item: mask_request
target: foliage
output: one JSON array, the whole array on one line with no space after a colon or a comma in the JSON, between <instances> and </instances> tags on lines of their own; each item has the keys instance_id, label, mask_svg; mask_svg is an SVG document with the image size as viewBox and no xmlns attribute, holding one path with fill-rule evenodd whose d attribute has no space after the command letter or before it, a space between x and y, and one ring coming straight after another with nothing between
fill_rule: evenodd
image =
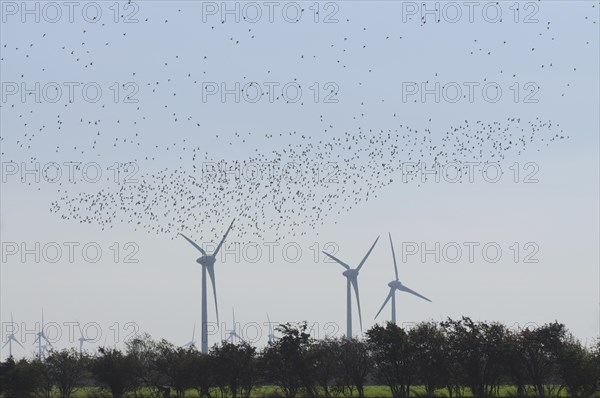
<instances>
[{"instance_id":1,"label":"foliage","mask_svg":"<svg viewBox=\"0 0 600 398\"><path fill-rule=\"evenodd\" d=\"M443 322L423 322L407 330L394 324L376 325L367 331L365 339L328 338L318 341L313 339L308 332L306 323L280 325L277 329L281 336L261 350L247 343L236 344L225 342L214 345L208 354L199 353L195 347L178 347L164 340L156 341L146 334L127 341L124 351L114 348L100 348L95 356L79 355L75 350L51 351L46 358L22 359L18 361L10 358L0 364L0 393L3 398L66 397L89 398L99 396L98 387L115 398L134 397L153 397L248 398L252 396L331 398L391 395L395 397L448 395L452 397L467 396L489 397L494 396L565 396L582 397L597 396L600 379L600 340L589 348L577 340L558 322L513 331L498 323L475 321L465 317L458 320L449 319ZM386 386L368 386L379 382Z\"/></svg>"}]
</instances>

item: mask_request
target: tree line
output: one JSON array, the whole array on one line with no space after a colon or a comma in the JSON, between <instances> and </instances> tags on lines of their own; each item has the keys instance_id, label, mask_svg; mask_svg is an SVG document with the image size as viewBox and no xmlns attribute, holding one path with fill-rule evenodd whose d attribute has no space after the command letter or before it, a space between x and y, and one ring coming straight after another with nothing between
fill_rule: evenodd
<instances>
[{"instance_id":1,"label":"tree line","mask_svg":"<svg viewBox=\"0 0 600 398\"><path fill-rule=\"evenodd\" d=\"M600 373L600 341L588 348L575 338L564 325L556 322L532 328L512 330L500 323L477 321L464 317L459 320L421 323L407 330L392 323L372 326L361 339L328 338L316 340L307 332L307 323L278 325L280 337L261 349L244 342L237 344L224 341L213 346L208 354L202 354L194 347L178 347L164 340L156 341L148 335L139 336L127 342L124 349L101 347L94 355L82 354L73 349L53 351L44 359L8 359L0 364L0 393L7 398L52 397L70 398L79 388L100 387L115 398L131 397L184 397L191 389L204 398L248 398L257 386L275 386L272 396L325 398L358 396L363 397L367 385L386 385L394 398L414 396L418 385L421 396L445 395L452 397L470 396L487 397L501 396L503 386L512 386L513 395L543 397L558 396L589 397L599 393Z\"/></svg>"}]
</instances>

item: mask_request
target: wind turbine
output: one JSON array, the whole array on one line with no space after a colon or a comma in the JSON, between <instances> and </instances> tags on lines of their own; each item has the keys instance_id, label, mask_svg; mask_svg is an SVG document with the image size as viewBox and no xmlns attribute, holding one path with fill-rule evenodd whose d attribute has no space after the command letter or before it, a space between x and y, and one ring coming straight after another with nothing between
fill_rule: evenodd
<instances>
[{"instance_id":1,"label":"wind turbine","mask_svg":"<svg viewBox=\"0 0 600 398\"><path fill-rule=\"evenodd\" d=\"M12 357L12 343L14 342L18 344L21 348L25 349L23 345L17 340L14 334L14 326L13 315L11 312L11 333L7 336L7 340L5 344L1 347L4 348L7 344L9 347L9 358Z\"/></svg>"},{"instance_id":2,"label":"wind turbine","mask_svg":"<svg viewBox=\"0 0 600 398\"><path fill-rule=\"evenodd\" d=\"M352 315L351 292L352 287L355 293L358 309L360 325L362 332L362 319L357 278L360 270L366 261L378 241L379 237L378 237L373 244L359 265L354 269L342 261L324 251L323 253L338 263L346 269L343 273L347 280L347 326L346 339L352 339Z\"/></svg>"},{"instance_id":3,"label":"wind turbine","mask_svg":"<svg viewBox=\"0 0 600 398\"><path fill-rule=\"evenodd\" d=\"M375 318L379 315L387 303L391 298L392 302L392 323L396 324L396 304L395 295L396 291L401 291L409 293L427 301L432 302L429 299L412 290L401 283L399 280L397 265L394 249L392 241L391 235L389 232L389 236L392 254L396 279L388 283L390 289L389 293L382 306L376 315Z\"/></svg>"},{"instance_id":4,"label":"wind turbine","mask_svg":"<svg viewBox=\"0 0 600 398\"><path fill-rule=\"evenodd\" d=\"M275 343L274 342L278 339L279 339L278 337L274 335L272 324L269 317L268 313L267 312L268 326L269 330L268 335L267 334L269 344Z\"/></svg>"},{"instance_id":5,"label":"wind turbine","mask_svg":"<svg viewBox=\"0 0 600 398\"><path fill-rule=\"evenodd\" d=\"M190 341L182 346L182 348L195 348L195 333L196 325L194 324L192 337Z\"/></svg>"},{"instance_id":6,"label":"wind turbine","mask_svg":"<svg viewBox=\"0 0 600 398\"><path fill-rule=\"evenodd\" d=\"M43 351L48 352L48 346L52 347L51 343L45 335L44 330L44 316L43 307L42 310L42 319L40 332L37 333L37 336L33 343L35 345L36 341L38 344L38 357L41 361L42 357ZM42 340L46 341L47 344L43 345L42 344Z\"/></svg>"},{"instance_id":7,"label":"wind turbine","mask_svg":"<svg viewBox=\"0 0 600 398\"><path fill-rule=\"evenodd\" d=\"M79 342L79 350L80 358L82 355L82 350L84 342L90 342L94 340L89 338L84 337L83 332L81 326L79 322L77 322L80 333L80 336L78 340Z\"/></svg>"},{"instance_id":8,"label":"wind turbine","mask_svg":"<svg viewBox=\"0 0 600 398\"><path fill-rule=\"evenodd\" d=\"M233 225L234 220L233 219L221 241L212 255L208 255L199 245L184 235L180 233L180 235L196 248L202 255L195 261L202 265L202 304L201 315L202 319L201 330L201 353L208 353L207 307L207 284L206 286L207 271L211 280L214 298L217 322L219 322L218 313L217 299L214 270L214 265L216 261L216 257L225 240Z\"/></svg>"},{"instance_id":9,"label":"wind turbine","mask_svg":"<svg viewBox=\"0 0 600 398\"><path fill-rule=\"evenodd\" d=\"M233 321L233 328L230 332L229 330L228 336L226 339L226 340L231 342L232 343L234 342L234 338L237 338L239 341L244 342L245 342L243 338L237 333L236 328L235 315L234 310L232 307Z\"/></svg>"},{"instance_id":10,"label":"wind turbine","mask_svg":"<svg viewBox=\"0 0 600 398\"><path fill-rule=\"evenodd\" d=\"M43 344L41 347L43 355L44 360L49 352L48 345L49 344Z\"/></svg>"}]
</instances>

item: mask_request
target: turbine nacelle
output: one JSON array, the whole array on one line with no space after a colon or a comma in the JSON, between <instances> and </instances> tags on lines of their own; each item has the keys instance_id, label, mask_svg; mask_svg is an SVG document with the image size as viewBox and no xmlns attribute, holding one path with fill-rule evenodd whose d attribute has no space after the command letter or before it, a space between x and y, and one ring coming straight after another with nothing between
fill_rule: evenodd
<instances>
[{"instance_id":1,"label":"turbine nacelle","mask_svg":"<svg viewBox=\"0 0 600 398\"><path fill-rule=\"evenodd\" d=\"M203 256L198 258L196 261L197 263L202 265L205 266L211 266L215 264L216 260L215 256L210 256L206 255L208 256Z\"/></svg>"},{"instance_id":2,"label":"turbine nacelle","mask_svg":"<svg viewBox=\"0 0 600 398\"><path fill-rule=\"evenodd\" d=\"M403 286L403 285L400 281L396 280L394 280L390 282L389 281L388 285L390 288L400 290Z\"/></svg>"},{"instance_id":3,"label":"turbine nacelle","mask_svg":"<svg viewBox=\"0 0 600 398\"><path fill-rule=\"evenodd\" d=\"M359 270L357 269L348 269L343 272L343 275L348 278L352 279L357 277L359 273Z\"/></svg>"}]
</instances>

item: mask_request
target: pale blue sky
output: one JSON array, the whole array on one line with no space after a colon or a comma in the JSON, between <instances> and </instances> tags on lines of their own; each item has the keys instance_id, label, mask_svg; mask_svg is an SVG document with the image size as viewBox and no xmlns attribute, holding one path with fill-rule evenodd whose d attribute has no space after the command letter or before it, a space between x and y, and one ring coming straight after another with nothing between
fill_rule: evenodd
<instances>
[{"instance_id":1,"label":"pale blue sky","mask_svg":"<svg viewBox=\"0 0 600 398\"><path fill-rule=\"evenodd\" d=\"M394 183L378 191L378 196L339 214L329 214L320 227L299 226L308 235L280 242L298 244L304 252L298 263L285 262L280 248L275 250L275 261L233 261L231 256L216 265L220 317L230 329L232 306L240 323L266 322L266 311L273 321L333 322L345 329L345 285L339 265L313 261L316 244L337 243L339 258L357 264L378 234L382 237L359 277L364 327L368 328L385 297L393 273L387 233L391 231L398 253L402 243L497 242L504 251L500 261L492 264L477 257L475 262L420 261L416 256L399 267L402 282L433 300L431 304L406 295L398 299L399 323L464 316L516 324L562 321L581 339L588 342L599 334L598 174L599 100L599 2L586 1L537 1L536 23L513 22L512 2L500 2L505 17L501 23L488 23L476 11L474 24L464 18L458 23L402 21L402 1L336 1L338 23L313 23L309 2L302 2L307 12L299 23L288 23L275 13L275 23L221 22L214 15L202 22L202 2L141 2L136 24L113 23L111 3L100 2L104 15L99 24L87 23L76 13L74 23L20 22L19 14L7 16L1 27L1 81L5 83L98 82L104 96L94 105L77 96L74 104L22 101L13 95L1 104L3 162L28 162L33 155L41 162L95 161L105 170L114 162L137 162L139 178L166 169L194 174L190 151L197 145L214 160L241 161L298 143L325 141L351 133L410 128L430 131L435 141L457 125L499 122L516 134L529 123L552 122L537 137L558 134L570 137L548 145L537 141L521 154L508 151L501 163L505 176L495 185L479 178L473 183L401 183L397 172ZM193 248L173 232L156 234L115 222L111 231L65 219L49 211L52 202L78 193L117 192L121 186L112 182L68 184L22 184L10 175L1 192L2 243L97 242L104 251L100 262L38 263L12 256L2 263L0 305L3 326L13 317L33 329L43 305L47 322L98 322L106 334L113 323L135 322L142 331L183 344L189 340L194 322L199 328L201 271ZM251 82L298 82L303 88L302 103L202 101L202 82ZM484 101L477 90L474 102L402 102L402 82L457 82L498 83L504 92L497 104ZM514 162L538 164L537 184L513 183L510 167ZM534 242L539 248L538 263L514 263L509 246ZM139 248L137 264L114 262L110 246L134 241ZM337 83L339 103L315 103L309 85ZM138 84L137 104L113 102L113 82ZM514 103L512 85L538 84L537 103ZM205 230L188 231L193 238L217 241L226 228L207 219ZM233 229L229 242L275 241L274 233L260 239ZM337 186L303 188L324 197L341 189ZM231 212L231 203L213 203L217 212ZM59 347L71 345L65 336L55 344ZM239 226L256 221L237 216ZM28 354L33 350L31 335L25 341ZM389 310L384 310L377 321L389 320ZM209 320L214 320L213 303L209 300ZM276 137L296 130L295 138ZM506 123L509 118L520 118L522 123Z\"/></svg>"}]
</instances>

